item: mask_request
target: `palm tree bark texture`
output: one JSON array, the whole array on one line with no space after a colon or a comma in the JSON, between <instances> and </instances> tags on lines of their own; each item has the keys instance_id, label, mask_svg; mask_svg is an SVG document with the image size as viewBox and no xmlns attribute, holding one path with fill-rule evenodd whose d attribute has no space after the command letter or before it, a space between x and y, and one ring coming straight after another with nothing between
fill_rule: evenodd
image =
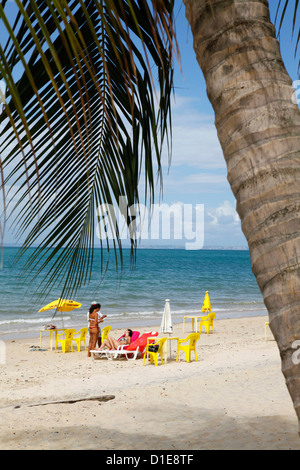
<instances>
[{"instance_id":1,"label":"palm tree bark texture","mask_svg":"<svg viewBox=\"0 0 300 470\"><path fill-rule=\"evenodd\" d=\"M248 242L251 258L252 268L269 314L270 327L279 348L282 364L282 371L300 424L300 365L293 362L294 341L300 340L300 267L299 263L300 249L300 196L300 112L298 106L292 102L293 89L291 80L283 63L274 27L270 20L268 0L184 0L187 18L191 26L197 59L206 80L207 93L215 113L215 123L228 169L228 179L237 202L237 210L241 219L243 232Z\"/></svg>"}]
</instances>

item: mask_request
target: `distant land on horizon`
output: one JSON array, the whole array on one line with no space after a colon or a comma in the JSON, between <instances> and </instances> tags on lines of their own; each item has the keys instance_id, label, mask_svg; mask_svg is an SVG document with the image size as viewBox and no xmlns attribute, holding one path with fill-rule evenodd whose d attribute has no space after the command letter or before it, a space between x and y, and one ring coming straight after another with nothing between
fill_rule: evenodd
<instances>
[{"instance_id":1,"label":"distant land on horizon","mask_svg":"<svg viewBox=\"0 0 300 470\"><path fill-rule=\"evenodd\" d=\"M196 251L215 250L234 251L249 251L249 248L246 246L204 246L202 249L188 250L183 246L169 245L161 245L157 245L141 246L136 247L143 250L148 249L160 249L173 250ZM5 248L21 248L23 244L10 244L6 243L2 245ZM130 249L130 245L123 244L122 249ZM33 249L38 247L38 245L34 245L30 247L28 247ZM94 249L100 249L100 247L95 246ZM105 250L105 247L102 248Z\"/></svg>"}]
</instances>

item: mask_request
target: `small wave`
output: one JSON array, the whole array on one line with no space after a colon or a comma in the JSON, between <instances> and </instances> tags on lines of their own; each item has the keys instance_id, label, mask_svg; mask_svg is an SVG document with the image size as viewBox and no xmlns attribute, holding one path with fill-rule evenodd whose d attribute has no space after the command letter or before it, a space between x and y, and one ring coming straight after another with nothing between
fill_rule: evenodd
<instances>
[{"instance_id":1,"label":"small wave","mask_svg":"<svg viewBox=\"0 0 300 470\"><path fill-rule=\"evenodd\" d=\"M4 325L23 324L45 324L49 323L49 318L47 321L47 318L37 318L33 319L25 318L19 318L17 319L10 319L2 320L0 321L0 325ZM72 318L70 317L64 317L64 321L69 320ZM55 321L55 317L54 319L51 321Z\"/></svg>"}]
</instances>

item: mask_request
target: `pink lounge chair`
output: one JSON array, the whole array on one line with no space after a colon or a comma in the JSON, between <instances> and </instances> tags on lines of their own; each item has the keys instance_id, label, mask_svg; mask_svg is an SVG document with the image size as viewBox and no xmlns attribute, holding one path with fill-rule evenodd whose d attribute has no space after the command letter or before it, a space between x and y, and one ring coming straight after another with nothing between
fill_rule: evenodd
<instances>
[{"instance_id":1,"label":"pink lounge chair","mask_svg":"<svg viewBox=\"0 0 300 470\"><path fill-rule=\"evenodd\" d=\"M106 355L108 359L115 359L122 356L125 356L127 360L135 360L138 356L140 352L141 357L145 350L147 345L148 337L152 337L158 336L158 332L152 331L143 334L128 345L124 346L119 346L117 350L108 350ZM155 340L151 341L152 342Z\"/></svg>"},{"instance_id":2,"label":"pink lounge chair","mask_svg":"<svg viewBox=\"0 0 300 470\"><path fill-rule=\"evenodd\" d=\"M125 350L126 349L134 342L139 338L140 332L136 331L133 331L132 334L131 341L129 345L125 345L119 346L117 350L111 350L107 349L99 350L91 350L90 352L94 360L97 356L99 358L102 356L112 359L111 355L115 355L117 351ZM118 341L126 335L124 334L116 341Z\"/></svg>"}]
</instances>

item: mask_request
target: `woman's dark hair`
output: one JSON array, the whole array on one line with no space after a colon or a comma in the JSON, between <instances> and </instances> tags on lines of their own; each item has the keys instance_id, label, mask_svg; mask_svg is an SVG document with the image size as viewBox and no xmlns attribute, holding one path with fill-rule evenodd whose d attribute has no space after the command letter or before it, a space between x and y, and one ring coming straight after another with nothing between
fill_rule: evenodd
<instances>
[{"instance_id":1,"label":"woman's dark hair","mask_svg":"<svg viewBox=\"0 0 300 470\"><path fill-rule=\"evenodd\" d=\"M133 333L131 329L128 329L129 333L129 335L131 338Z\"/></svg>"},{"instance_id":2,"label":"woman's dark hair","mask_svg":"<svg viewBox=\"0 0 300 470\"><path fill-rule=\"evenodd\" d=\"M95 309L100 308L101 308L101 306L98 302L97 304L92 304L89 310L90 315Z\"/></svg>"}]
</instances>

